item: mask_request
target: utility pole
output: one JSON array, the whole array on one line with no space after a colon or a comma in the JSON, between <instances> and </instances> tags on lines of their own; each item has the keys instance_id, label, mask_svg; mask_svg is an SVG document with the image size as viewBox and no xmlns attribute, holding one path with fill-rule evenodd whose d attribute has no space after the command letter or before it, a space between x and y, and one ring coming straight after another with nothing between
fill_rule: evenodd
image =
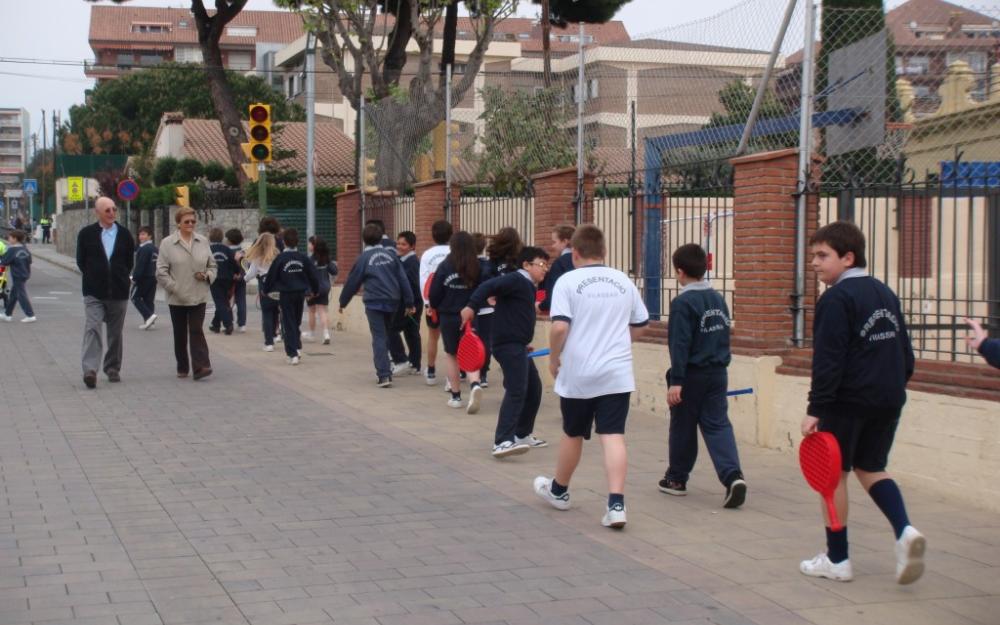
<instances>
[{"instance_id":1,"label":"utility pole","mask_svg":"<svg viewBox=\"0 0 1000 625\"><path fill-rule=\"evenodd\" d=\"M41 199L43 207L47 206L46 199L46 188L45 157L44 153L47 143L47 128L45 110L42 108L42 129L43 135L42 144L43 148L42 159L40 168L41 188ZM53 176L55 172L54 159L53 161Z\"/></svg>"},{"instance_id":2,"label":"utility pole","mask_svg":"<svg viewBox=\"0 0 1000 625\"><path fill-rule=\"evenodd\" d=\"M58 138L58 115L56 110L53 110L52 114L53 132L52 157L53 161L53 180L56 180L56 162ZM47 206L43 203L40 209L41 216L45 216ZM87 183L85 178L84 183L84 189L86 194Z\"/></svg>"}]
</instances>

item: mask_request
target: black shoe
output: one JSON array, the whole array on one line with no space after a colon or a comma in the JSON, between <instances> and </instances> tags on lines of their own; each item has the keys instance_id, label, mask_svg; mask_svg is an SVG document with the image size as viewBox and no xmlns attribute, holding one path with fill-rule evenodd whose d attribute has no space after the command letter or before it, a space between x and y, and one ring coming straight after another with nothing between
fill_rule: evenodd
<instances>
[{"instance_id":1,"label":"black shoe","mask_svg":"<svg viewBox=\"0 0 1000 625\"><path fill-rule=\"evenodd\" d=\"M220 333L220 328L218 327L213 326L209 326L209 330L213 333L217 333L216 334Z\"/></svg>"},{"instance_id":2,"label":"black shoe","mask_svg":"<svg viewBox=\"0 0 1000 625\"><path fill-rule=\"evenodd\" d=\"M741 474L737 474L731 478L730 482L727 486L723 504L724 508L731 509L737 508L741 506L745 503L747 494L747 485Z\"/></svg>"},{"instance_id":3,"label":"black shoe","mask_svg":"<svg viewBox=\"0 0 1000 625\"><path fill-rule=\"evenodd\" d=\"M392 380L391 376L383 376L378 378L377 386L380 388L388 388L392 386Z\"/></svg>"},{"instance_id":4,"label":"black shoe","mask_svg":"<svg viewBox=\"0 0 1000 625\"><path fill-rule=\"evenodd\" d=\"M660 491L671 495L680 496L685 496L687 493L685 483L675 480L665 478L660 480L658 486Z\"/></svg>"},{"instance_id":5,"label":"black shoe","mask_svg":"<svg viewBox=\"0 0 1000 625\"><path fill-rule=\"evenodd\" d=\"M207 367L202 369L196 370L193 375L193 378L195 381L200 380L211 375L213 370L209 367Z\"/></svg>"},{"instance_id":6,"label":"black shoe","mask_svg":"<svg viewBox=\"0 0 1000 625\"><path fill-rule=\"evenodd\" d=\"M233 334L233 329L232 327L228 327L224 329L224 334L228 336Z\"/></svg>"},{"instance_id":7,"label":"black shoe","mask_svg":"<svg viewBox=\"0 0 1000 625\"><path fill-rule=\"evenodd\" d=\"M467 372L463 371L460 371L459 378L464 381L465 380L467 379Z\"/></svg>"},{"instance_id":8,"label":"black shoe","mask_svg":"<svg viewBox=\"0 0 1000 625\"><path fill-rule=\"evenodd\" d=\"M83 381L87 388L92 389L96 388L97 375L95 371L87 371L83 376Z\"/></svg>"},{"instance_id":9,"label":"black shoe","mask_svg":"<svg viewBox=\"0 0 1000 625\"><path fill-rule=\"evenodd\" d=\"M120 375L117 370L110 370L106 372L106 374L109 382L113 383L117 383L121 381Z\"/></svg>"}]
</instances>

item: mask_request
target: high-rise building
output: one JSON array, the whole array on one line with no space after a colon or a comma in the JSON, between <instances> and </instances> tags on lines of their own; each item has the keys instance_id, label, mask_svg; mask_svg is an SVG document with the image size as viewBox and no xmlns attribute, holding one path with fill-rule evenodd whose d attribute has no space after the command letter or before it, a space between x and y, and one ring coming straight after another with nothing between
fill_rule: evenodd
<instances>
[{"instance_id":1,"label":"high-rise building","mask_svg":"<svg viewBox=\"0 0 1000 625\"><path fill-rule=\"evenodd\" d=\"M0 183L8 185L18 184L27 167L29 158L30 122L30 116L27 110L20 108L0 108Z\"/></svg>"}]
</instances>

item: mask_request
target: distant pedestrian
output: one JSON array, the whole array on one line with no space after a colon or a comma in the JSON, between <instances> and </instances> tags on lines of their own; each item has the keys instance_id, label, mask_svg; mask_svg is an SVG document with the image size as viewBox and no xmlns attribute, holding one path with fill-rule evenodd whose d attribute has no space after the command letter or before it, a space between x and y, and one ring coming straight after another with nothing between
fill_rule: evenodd
<instances>
[{"instance_id":1,"label":"distant pedestrian","mask_svg":"<svg viewBox=\"0 0 1000 625\"><path fill-rule=\"evenodd\" d=\"M288 363L292 365L299 364L302 346L301 339L301 324L305 299L309 295L318 293L319 285L311 259L297 250L298 242L298 231L293 228L287 228L283 234L286 248L275 258L268 271L262 286L262 296L274 292L278 292L282 330Z\"/></svg>"},{"instance_id":2,"label":"distant pedestrian","mask_svg":"<svg viewBox=\"0 0 1000 625\"><path fill-rule=\"evenodd\" d=\"M156 263L158 255L158 249L153 242L153 229L149 226L141 226L138 232L139 246L136 252L135 264L132 273L133 290L132 301L136 309L143 316L143 322L139 325L139 329L146 330L152 329L158 317L155 313L155 297L157 288L156 271Z\"/></svg>"},{"instance_id":3,"label":"distant pedestrian","mask_svg":"<svg viewBox=\"0 0 1000 625\"><path fill-rule=\"evenodd\" d=\"M244 279L244 268L243 261L245 254L242 248L244 237L240 229L233 228L225 232L225 242L233 252L234 257L240 270L233 278L232 297L236 310L236 325L240 333L246 333L247 312L246 291L246 283Z\"/></svg>"},{"instance_id":4,"label":"distant pedestrian","mask_svg":"<svg viewBox=\"0 0 1000 625\"><path fill-rule=\"evenodd\" d=\"M309 332L303 332L303 337L311 341L316 331L317 319L322 330L322 342L325 346L330 344L329 320L328 315L330 291L332 287L331 278L336 277L339 271L336 261L331 259L329 246L325 240L317 236L312 236L309 241L309 256L313 263L319 286L318 292L307 300L309 316L308 321Z\"/></svg>"},{"instance_id":5,"label":"distant pedestrian","mask_svg":"<svg viewBox=\"0 0 1000 625\"><path fill-rule=\"evenodd\" d=\"M230 300L234 277L240 273L241 269L236 260L235 255L231 247L223 243L224 234L221 228L215 227L209 231L209 237L210 248L217 267L216 278L211 282L210 291L215 310L208 329L214 333L219 333L224 327L225 335L231 335L234 331L232 308Z\"/></svg>"},{"instance_id":6,"label":"distant pedestrian","mask_svg":"<svg viewBox=\"0 0 1000 625\"><path fill-rule=\"evenodd\" d=\"M572 240L574 270L566 273L555 283L551 311L549 368L555 380L555 392L560 398L564 434L560 443L554 478L539 476L534 481L534 492L555 508L566 511L570 506L569 485L582 454L583 442L595 427L604 451L604 462L609 494L602 526L619 529L626 525L624 490L627 467L627 454L624 434L631 394L635 389L631 342L643 333L648 322L648 313L637 288L626 275L605 265L606 247L603 233L596 226L584 225L577 229Z\"/></svg>"},{"instance_id":7,"label":"distant pedestrian","mask_svg":"<svg viewBox=\"0 0 1000 625\"><path fill-rule=\"evenodd\" d=\"M86 314L82 353L83 381L88 388L95 388L103 349L100 325L106 326L107 348L103 361L103 369L110 383L119 382L123 356L123 330L130 290L129 278L134 262L135 245L131 233L116 221L117 207L111 198L103 196L96 199L94 211L99 221L82 228L78 233L76 249L76 263L82 275L82 290Z\"/></svg>"},{"instance_id":8,"label":"distant pedestrian","mask_svg":"<svg viewBox=\"0 0 1000 625\"><path fill-rule=\"evenodd\" d=\"M208 345L204 333L204 323L206 304L210 297L210 285L216 278L217 267L208 239L195 231L196 212L188 207L178 208L175 215L178 231L162 240L157 261L157 280L166 292L172 321L177 377L186 378L192 371L194 381L204 378L212 374Z\"/></svg>"},{"instance_id":9,"label":"distant pedestrian","mask_svg":"<svg viewBox=\"0 0 1000 625\"><path fill-rule=\"evenodd\" d=\"M47 244L51 242L51 235L52 223L51 219L47 216L43 216L40 220L40 224L42 231L42 243Z\"/></svg>"},{"instance_id":10,"label":"distant pedestrian","mask_svg":"<svg viewBox=\"0 0 1000 625\"><path fill-rule=\"evenodd\" d=\"M277 293L265 296L262 292L262 285L265 277L272 263L279 253L274 235L269 232L265 232L260 234L248 250L245 257L249 265L244 277L245 283L257 278L259 308L261 312L261 321L264 338L263 351L268 352L273 352L276 338L277 320L279 309Z\"/></svg>"},{"instance_id":11,"label":"distant pedestrian","mask_svg":"<svg viewBox=\"0 0 1000 625\"><path fill-rule=\"evenodd\" d=\"M551 233L553 261L543 283L539 288L545 295L544 299L538 304L538 309L543 312L548 313L551 307L552 293L555 284L563 274L574 269L572 259L571 241L576 227L567 224L555 227Z\"/></svg>"},{"instance_id":12,"label":"distant pedestrian","mask_svg":"<svg viewBox=\"0 0 1000 625\"><path fill-rule=\"evenodd\" d=\"M12 281L11 290L0 320L8 322L12 321L12 315L16 304L20 305L24 316L21 323L33 323L37 321L27 291L27 282L30 278L31 272L32 256L25 244L26 236L22 231L14 230L9 232L7 237L8 245L6 250L0 258L0 265L7 268L8 279Z\"/></svg>"}]
</instances>

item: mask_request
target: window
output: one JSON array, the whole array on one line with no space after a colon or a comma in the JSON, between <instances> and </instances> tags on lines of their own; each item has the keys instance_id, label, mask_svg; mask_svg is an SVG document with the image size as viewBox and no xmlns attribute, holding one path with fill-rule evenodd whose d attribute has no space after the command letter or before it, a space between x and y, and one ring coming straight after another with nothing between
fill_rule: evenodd
<instances>
[{"instance_id":1,"label":"window","mask_svg":"<svg viewBox=\"0 0 1000 625\"><path fill-rule=\"evenodd\" d=\"M232 51L228 53L228 68L232 70L243 71L252 69L252 52L240 52Z\"/></svg>"},{"instance_id":2,"label":"window","mask_svg":"<svg viewBox=\"0 0 1000 625\"><path fill-rule=\"evenodd\" d=\"M925 98L931 96L931 90L929 86L923 85L913 85L913 91L915 98Z\"/></svg>"},{"instance_id":3,"label":"window","mask_svg":"<svg viewBox=\"0 0 1000 625\"><path fill-rule=\"evenodd\" d=\"M928 73L930 68L930 62L929 57L923 56L911 56L906 62L904 73L908 75L920 75Z\"/></svg>"},{"instance_id":4,"label":"window","mask_svg":"<svg viewBox=\"0 0 1000 625\"><path fill-rule=\"evenodd\" d=\"M200 48L193 46L179 46L174 49L175 59L178 63L199 63L203 62L203 56Z\"/></svg>"},{"instance_id":5,"label":"window","mask_svg":"<svg viewBox=\"0 0 1000 625\"><path fill-rule=\"evenodd\" d=\"M530 33L519 33L517 38L524 40L530 39L531 37Z\"/></svg>"},{"instance_id":6,"label":"window","mask_svg":"<svg viewBox=\"0 0 1000 625\"><path fill-rule=\"evenodd\" d=\"M467 67L467 63L456 63L452 65L452 75L462 75L466 73Z\"/></svg>"},{"instance_id":7,"label":"window","mask_svg":"<svg viewBox=\"0 0 1000 625\"><path fill-rule=\"evenodd\" d=\"M157 33L169 33L169 25L165 24L145 24L133 23L131 26L131 32L136 33L152 34Z\"/></svg>"},{"instance_id":8,"label":"window","mask_svg":"<svg viewBox=\"0 0 1000 625\"><path fill-rule=\"evenodd\" d=\"M159 55L150 55L144 54L139 56L139 64L143 66L150 66L157 65L163 62L163 57Z\"/></svg>"},{"instance_id":9,"label":"window","mask_svg":"<svg viewBox=\"0 0 1000 625\"><path fill-rule=\"evenodd\" d=\"M595 99L599 97L598 83L598 79L590 79L588 82L588 99Z\"/></svg>"},{"instance_id":10,"label":"window","mask_svg":"<svg viewBox=\"0 0 1000 625\"><path fill-rule=\"evenodd\" d=\"M229 26L226 30L226 34L231 37L256 37L257 33L257 28L254 26Z\"/></svg>"},{"instance_id":11,"label":"window","mask_svg":"<svg viewBox=\"0 0 1000 625\"><path fill-rule=\"evenodd\" d=\"M946 62L949 66L956 61L965 61L975 73L985 73L987 70L987 55L983 52L948 52Z\"/></svg>"},{"instance_id":12,"label":"window","mask_svg":"<svg viewBox=\"0 0 1000 625\"><path fill-rule=\"evenodd\" d=\"M131 67L134 63L134 59L132 54L117 54L116 57L116 65L120 67Z\"/></svg>"}]
</instances>

